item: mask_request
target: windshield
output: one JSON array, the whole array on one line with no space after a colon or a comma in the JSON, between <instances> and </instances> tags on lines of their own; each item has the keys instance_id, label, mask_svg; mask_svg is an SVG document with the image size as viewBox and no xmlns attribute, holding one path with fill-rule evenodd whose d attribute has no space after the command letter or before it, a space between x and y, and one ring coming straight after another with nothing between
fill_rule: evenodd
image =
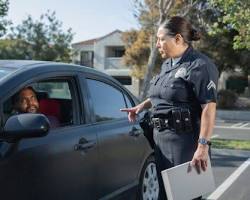
<instances>
[{"instance_id":1,"label":"windshield","mask_svg":"<svg viewBox=\"0 0 250 200\"><path fill-rule=\"evenodd\" d=\"M14 71L13 69L0 67L0 79L1 79L7 75Z\"/></svg>"}]
</instances>

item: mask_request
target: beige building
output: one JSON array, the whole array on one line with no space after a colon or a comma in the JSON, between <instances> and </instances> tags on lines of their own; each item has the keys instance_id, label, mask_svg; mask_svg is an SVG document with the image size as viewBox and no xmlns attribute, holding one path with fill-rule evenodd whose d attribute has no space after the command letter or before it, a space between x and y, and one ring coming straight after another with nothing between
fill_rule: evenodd
<instances>
[{"instance_id":1,"label":"beige building","mask_svg":"<svg viewBox=\"0 0 250 200\"><path fill-rule=\"evenodd\" d=\"M129 67L124 65L122 61L122 57L125 52L125 47L124 43L121 38L122 31L116 30L106 35L98 38L96 38L80 42L74 43L73 42L72 47L74 52L73 61L75 64L79 64L84 66L96 68L97 69L112 76L120 82L132 92L136 96L138 96L138 80L130 76L130 71L131 71Z\"/></svg>"}]
</instances>

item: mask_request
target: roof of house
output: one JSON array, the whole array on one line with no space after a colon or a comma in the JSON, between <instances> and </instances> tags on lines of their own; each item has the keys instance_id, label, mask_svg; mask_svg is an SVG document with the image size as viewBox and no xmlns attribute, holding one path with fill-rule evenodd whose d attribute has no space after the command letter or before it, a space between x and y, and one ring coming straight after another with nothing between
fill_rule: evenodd
<instances>
[{"instance_id":1,"label":"roof of house","mask_svg":"<svg viewBox=\"0 0 250 200\"><path fill-rule=\"evenodd\" d=\"M79 42L71 44L74 45L93 45L95 42L105 38L113 34L119 32L117 33L122 33L122 31L121 31L117 29L103 36L96 38L92 39Z\"/></svg>"}]
</instances>

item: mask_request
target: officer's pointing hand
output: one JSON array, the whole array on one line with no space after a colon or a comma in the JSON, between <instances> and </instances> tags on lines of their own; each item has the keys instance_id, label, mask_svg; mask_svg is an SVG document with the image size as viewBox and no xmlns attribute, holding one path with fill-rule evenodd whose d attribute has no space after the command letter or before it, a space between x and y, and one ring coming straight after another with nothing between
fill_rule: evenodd
<instances>
[{"instance_id":1,"label":"officer's pointing hand","mask_svg":"<svg viewBox=\"0 0 250 200\"><path fill-rule=\"evenodd\" d=\"M125 112L129 113L128 114L128 120L131 122L135 122L136 120L136 116L141 110L140 106L139 105L134 107L128 108L124 108L120 109L120 111Z\"/></svg>"}]
</instances>

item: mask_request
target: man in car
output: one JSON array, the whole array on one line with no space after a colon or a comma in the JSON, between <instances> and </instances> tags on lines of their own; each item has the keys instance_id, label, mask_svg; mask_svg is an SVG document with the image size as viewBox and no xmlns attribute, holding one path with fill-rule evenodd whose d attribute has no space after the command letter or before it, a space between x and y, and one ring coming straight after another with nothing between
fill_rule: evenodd
<instances>
[{"instance_id":1,"label":"man in car","mask_svg":"<svg viewBox=\"0 0 250 200\"><path fill-rule=\"evenodd\" d=\"M27 113L39 113L39 104L35 90L30 86L27 86L22 89L15 95L14 100L14 114ZM59 124L59 120L54 116L49 115L45 116L49 119L51 128L54 128L60 126Z\"/></svg>"},{"instance_id":2,"label":"man in car","mask_svg":"<svg viewBox=\"0 0 250 200\"><path fill-rule=\"evenodd\" d=\"M29 87L25 87L19 91L16 95L14 99L14 105L15 113L19 114L20 113L38 113L39 109L39 102L38 102L36 94L34 90L31 86L27 86Z\"/></svg>"}]
</instances>

